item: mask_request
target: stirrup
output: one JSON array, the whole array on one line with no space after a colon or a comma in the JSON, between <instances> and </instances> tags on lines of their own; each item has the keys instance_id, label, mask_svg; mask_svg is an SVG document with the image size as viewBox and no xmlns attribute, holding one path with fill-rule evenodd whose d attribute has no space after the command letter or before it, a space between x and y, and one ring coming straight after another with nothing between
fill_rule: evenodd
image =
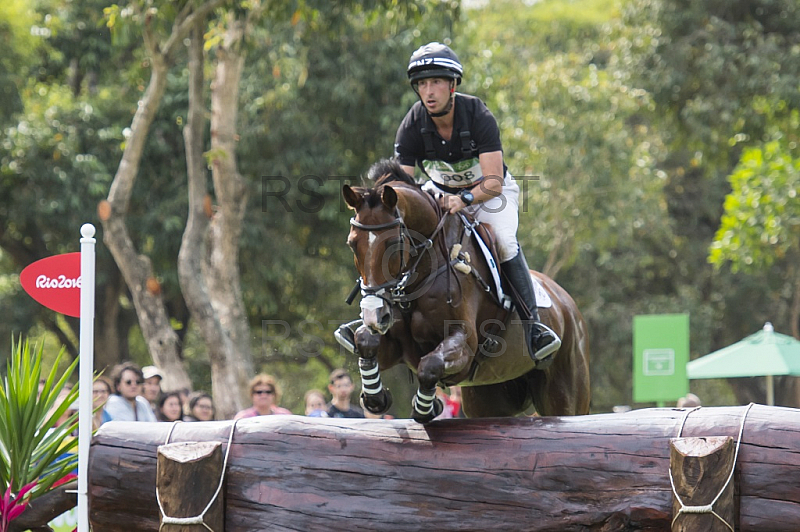
<instances>
[{"instance_id":1,"label":"stirrup","mask_svg":"<svg viewBox=\"0 0 800 532\"><path fill-rule=\"evenodd\" d=\"M561 340L557 334L546 325L540 322L534 322L531 327L531 351L536 348L536 352L531 353L531 358L537 363L545 359L557 351L561 346ZM542 341L547 341L547 343L542 345Z\"/></svg>"},{"instance_id":2,"label":"stirrup","mask_svg":"<svg viewBox=\"0 0 800 532\"><path fill-rule=\"evenodd\" d=\"M341 325L334 331L334 336L338 343L348 351L351 353L356 354L355 335L355 330L363 324L363 320L357 319Z\"/></svg>"}]
</instances>

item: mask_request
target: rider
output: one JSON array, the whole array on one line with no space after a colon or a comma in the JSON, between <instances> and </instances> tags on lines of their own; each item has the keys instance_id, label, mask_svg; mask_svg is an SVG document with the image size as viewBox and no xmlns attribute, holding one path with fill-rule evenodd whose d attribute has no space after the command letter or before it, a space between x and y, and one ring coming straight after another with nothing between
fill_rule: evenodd
<instances>
[{"instance_id":1,"label":"rider","mask_svg":"<svg viewBox=\"0 0 800 532\"><path fill-rule=\"evenodd\" d=\"M517 301L518 312L524 321L529 353L535 361L543 360L560 347L561 341L555 332L540 322L529 268L517 240L519 187L503 162L502 145L496 120L483 102L474 96L456 93L456 87L461 81L463 67L455 53L446 45L432 42L416 50L411 56L407 70L411 86L419 98L406 115L396 132L395 157L408 175L413 175L417 165L430 180L425 185L426 190L440 193L442 207L453 214L465 208L480 222L490 224L496 237L501 269L522 301ZM340 327L335 337L345 346L342 336L351 337L352 323Z\"/></svg>"}]
</instances>

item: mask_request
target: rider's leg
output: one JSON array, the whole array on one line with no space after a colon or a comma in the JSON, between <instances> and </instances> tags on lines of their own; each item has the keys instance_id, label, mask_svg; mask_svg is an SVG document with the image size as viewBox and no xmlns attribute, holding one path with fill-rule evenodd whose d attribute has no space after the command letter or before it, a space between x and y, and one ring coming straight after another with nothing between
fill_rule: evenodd
<instances>
[{"instance_id":1,"label":"rider's leg","mask_svg":"<svg viewBox=\"0 0 800 532\"><path fill-rule=\"evenodd\" d=\"M511 259L501 264L501 268L519 298L516 302L518 313L523 320L530 354L535 361L541 361L559 349L561 345L561 340L555 332L540 321L534 290L529 268L521 249L518 248L518 253Z\"/></svg>"},{"instance_id":2,"label":"rider's leg","mask_svg":"<svg viewBox=\"0 0 800 532\"><path fill-rule=\"evenodd\" d=\"M530 354L535 361L542 360L557 350L562 342L552 330L540 322L530 272L517 240L519 201L519 186L511 175L507 173L505 177L501 196L493 198L486 202L470 207L476 219L491 225L495 234L501 268L526 307L530 310L531 316L524 316L524 310L518 310L524 326ZM519 309L523 306L516 304Z\"/></svg>"}]
</instances>

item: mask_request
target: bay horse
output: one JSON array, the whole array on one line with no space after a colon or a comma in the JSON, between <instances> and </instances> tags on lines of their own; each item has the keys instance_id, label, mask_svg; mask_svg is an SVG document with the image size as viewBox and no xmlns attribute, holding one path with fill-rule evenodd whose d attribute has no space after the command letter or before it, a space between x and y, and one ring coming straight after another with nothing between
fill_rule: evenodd
<instances>
[{"instance_id":1,"label":"bay horse","mask_svg":"<svg viewBox=\"0 0 800 532\"><path fill-rule=\"evenodd\" d=\"M347 206L355 211L347 240L360 276L362 324L353 334L363 386L360 403L372 413L384 413L391 405L391 394L380 381L380 371L403 362L417 375L419 386L413 401L413 419L426 424L441 412L442 404L435 398L436 386L462 385L462 408L468 417L512 416L524 412L532 403L539 416L588 414L590 401L589 350L586 323L571 296L555 282L541 273L530 272L545 291L552 305L539 310L540 318L561 337L562 347L538 368L526 351L522 323L516 311L505 310L491 289L493 273L474 236L478 227L470 217L443 213L436 200L394 161L384 160L373 165L367 176L375 182L372 188L343 185L342 194Z\"/></svg>"}]
</instances>

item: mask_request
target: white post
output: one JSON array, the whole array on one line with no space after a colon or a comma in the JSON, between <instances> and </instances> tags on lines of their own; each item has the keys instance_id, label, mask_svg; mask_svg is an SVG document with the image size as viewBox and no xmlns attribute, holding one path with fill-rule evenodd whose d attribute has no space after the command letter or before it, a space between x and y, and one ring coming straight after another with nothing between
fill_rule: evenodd
<instances>
[{"instance_id":1,"label":"white post","mask_svg":"<svg viewBox=\"0 0 800 532\"><path fill-rule=\"evenodd\" d=\"M93 365L94 348L93 344L95 308L94 304L95 292L95 227L88 223L81 227L81 288L80 295L79 388L78 500L77 510L78 532L89 532L88 483L88 467L89 453L92 434L92 414L93 406L92 395L94 370Z\"/></svg>"}]
</instances>

